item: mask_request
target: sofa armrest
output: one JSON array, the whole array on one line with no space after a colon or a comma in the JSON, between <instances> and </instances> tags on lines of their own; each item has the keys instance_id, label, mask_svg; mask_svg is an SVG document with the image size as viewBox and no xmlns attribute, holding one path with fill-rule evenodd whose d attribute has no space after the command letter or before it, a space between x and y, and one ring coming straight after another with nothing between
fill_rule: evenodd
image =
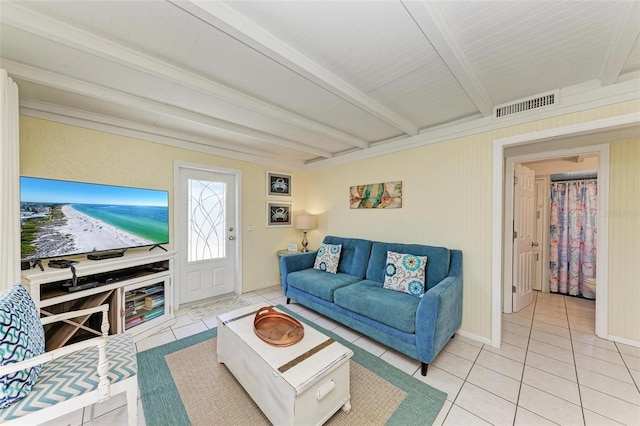
<instances>
[{"instance_id":1,"label":"sofa armrest","mask_svg":"<svg viewBox=\"0 0 640 426\"><path fill-rule=\"evenodd\" d=\"M280 263L281 279L284 292L286 295L287 285L287 275L290 273L306 269L312 268L314 264L317 252L317 251L282 256L280 259Z\"/></svg>"},{"instance_id":2,"label":"sofa armrest","mask_svg":"<svg viewBox=\"0 0 640 426\"><path fill-rule=\"evenodd\" d=\"M416 315L416 342L419 360L428 364L438 353L461 326L462 320L463 277L462 270L462 253L458 250L452 250L451 264L448 276L434 287L428 290L420 302Z\"/></svg>"}]
</instances>

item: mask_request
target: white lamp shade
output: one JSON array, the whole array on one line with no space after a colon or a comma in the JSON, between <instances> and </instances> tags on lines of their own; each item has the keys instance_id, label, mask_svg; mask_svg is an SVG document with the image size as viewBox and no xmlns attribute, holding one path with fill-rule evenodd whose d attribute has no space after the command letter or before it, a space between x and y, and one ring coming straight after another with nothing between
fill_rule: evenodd
<instances>
[{"instance_id":1,"label":"white lamp shade","mask_svg":"<svg viewBox=\"0 0 640 426\"><path fill-rule=\"evenodd\" d=\"M316 216L308 215L300 215L295 217L295 228L302 230L310 230L315 229L317 225Z\"/></svg>"}]
</instances>

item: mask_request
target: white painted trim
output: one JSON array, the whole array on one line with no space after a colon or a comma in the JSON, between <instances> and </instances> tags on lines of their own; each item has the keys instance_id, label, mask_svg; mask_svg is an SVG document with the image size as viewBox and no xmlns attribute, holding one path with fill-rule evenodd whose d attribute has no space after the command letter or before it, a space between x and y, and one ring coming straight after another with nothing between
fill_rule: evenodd
<instances>
[{"instance_id":1,"label":"white painted trim","mask_svg":"<svg viewBox=\"0 0 640 426\"><path fill-rule=\"evenodd\" d=\"M608 327L608 281L609 251L608 247L609 237L609 215L605 213L609 208L610 148L610 144L604 144L599 151L598 168L598 213L599 211L597 223L598 229L596 267L597 284L596 301L596 336L609 340Z\"/></svg>"},{"instance_id":2,"label":"white painted trim","mask_svg":"<svg viewBox=\"0 0 640 426\"><path fill-rule=\"evenodd\" d=\"M485 338L477 335L473 333L467 332L463 330L459 330L455 333L463 337L479 342L479 343L491 345L491 339Z\"/></svg>"},{"instance_id":3,"label":"white painted trim","mask_svg":"<svg viewBox=\"0 0 640 426\"><path fill-rule=\"evenodd\" d=\"M250 151L241 152L210 145L211 139L189 135L179 132L162 129L152 126L135 123L111 117L100 116L105 122L88 120L91 113L83 113L78 116L70 116L64 113L67 109L63 107L54 108L56 112L43 111L32 108L31 103L36 101L28 100L27 105L20 107L20 114L27 116L113 134L148 141L174 147L237 160L294 170L301 170L300 164L276 158L272 158L263 153L250 153Z\"/></svg>"},{"instance_id":4,"label":"white painted trim","mask_svg":"<svg viewBox=\"0 0 640 426\"><path fill-rule=\"evenodd\" d=\"M491 117L487 117L458 121L453 125L445 125L422 130L418 136L408 137L373 143L371 148L337 155L331 158L307 163L305 169L309 171L319 170L360 160L391 154L397 152L463 137L515 126L545 119L638 99L640 98L640 80L635 79L609 86L586 91L571 95L562 94L562 105L542 110L534 110L497 120Z\"/></svg>"},{"instance_id":5,"label":"white painted trim","mask_svg":"<svg viewBox=\"0 0 640 426\"><path fill-rule=\"evenodd\" d=\"M361 139L261 100L217 82L140 52L120 45L111 41L34 11L15 2L11 3L4 2L0 16L3 25L9 25L19 29L105 59L132 68L213 96L290 124L357 146L368 143Z\"/></svg>"},{"instance_id":6,"label":"white painted trim","mask_svg":"<svg viewBox=\"0 0 640 426\"><path fill-rule=\"evenodd\" d=\"M190 123L196 123L244 137L295 150L329 158L333 155L325 150L309 146L303 143L227 121L186 109L173 106L80 80L74 78L24 65L10 60L5 60L2 65L16 78L71 92L92 98L143 111L159 116Z\"/></svg>"},{"instance_id":7,"label":"white painted trim","mask_svg":"<svg viewBox=\"0 0 640 426\"><path fill-rule=\"evenodd\" d=\"M608 340L609 340L620 343L630 346L638 348L640 348L640 341L636 341L612 335L608 335Z\"/></svg>"},{"instance_id":8,"label":"white painted trim","mask_svg":"<svg viewBox=\"0 0 640 426\"><path fill-rule=\"evenodd\" d=\"M464 51L460 46L457 39L432 2L405 1L402 3L431 45L461 86L465 92L483 116L492 116L494 105L484 86L474 71L474 67L470 64Z\"/></svg>"},{"instance_id":9,"label":"white painted trim","mask_svg":"<svg viewBox=\"0 0 640 426\"><path fill-rule=\"evenodd\" d=\"M493 201L492 228L492 295L491 322L491 345L496 348L500 347L502 332L502 297L504 293L502 286L503 281L502 278L503 270L502 266L503 234L503 188L504 166L503 151L504 153L504 144L494 141L493 146L493 191L494 197Z\"/></svg>"},{"instance_id":10,"label":"white painted trim","mask_svg":"<svg viewBox=\"0 0 640 426\"><path fill-rule=\"evenodd\" d=\"M174 5L190 13L210 25L226 33L278 63L295 72L344 100L396 128L410 135L417 135L419 129L407 119L383 105L365 93L359 90L272 34L221 2L204 1L196 2L172 1ZM368 143L356 145L367 149Z\"/></svg>"},{"instance_id":11,"label":"white painted trim","mask_svg":"<svg viewBox=\"0 0 640 426\"><path fill-rule=\"evenodd\" d=\"M550 213L550 206L548 197L545 197L543 201L543 211L545 212L543 218L543 229L549 229ZM549 232L543 232L542 249L541 251L543 259L549 259ZM542 292L549 292L549 268L543 268L542 280L541 289ZM549 188L550 182L549 176L545 176L539 179L543 181L544 188Z\"/></svg>"},{"instance_id":12,"label":"white painted trim","mask_svg":"<svg viewBox=\"0 0 640 426\"><path fill-rule=\"evenodd\" d=\"M492 241L492 326L491 345L498 348L501 343L501 322L502 304L505 286L503 281L504 263L503 252L508 252L508 248L503 244L503 225L508 219L505 214L504 203L505 174L506 164L504 154L506 148L524 144L541 142L553 139L609 130L637 125L640 123L640 112L638 112L587 122L494 140L493 147L493 192L495 196L493 202ZM596 303L596 331L600 337L607 338L607 327L606 306L607 296L600 295L600 278L598 278L598 298L603 298L600 304ZM599 232L598 275L608 273L608 259L605 255L608 251L608 241L604 237L604 232ZM600 148L599 175L602 173L608 189L608 148L604 149ZM608 231L608 219L599 214L599 230ZM561 156L562 151L546 152L549 157ZM598 150L596 144L582 149L594 151ZM608 196L601 196L598 201L603 200L608 207ZM532 157L520 156L521 161L532 161ZM603 292L607 293L607 283L605 278ZM602 165L606 162L607 166Z\"/></svg>"},{"instance_id":13,"label":"white painted trim","mask_svg":"<svg viewBox=\"0 0 640 426\"><path fill-rule=\"evenodd\" d=\"M612 28L616 31L615 36L607 54L607 59L601 71L600 75L601 85L607 85L614 83L618 78L623 69L640 33L640 26L638 26L638 18L640 15L640 3L636 1L630 1L627 4L627 12L622 15L619 23Z\"/></svg>"},{"instance_id":14,"label":"white painted trim","mask_svg":"<svg viewBox=\"0 0 640 426\"><path fill-rule=\"evenodd\" d=\"M178 227L178 213L177 205L178 201L177 192L179 187L180 169L187 169L200 170L217 173L222 173L234 176L235 180L235 196L236 204L235 209L236 237L235 250L234 254L236 258L234 290L235 294L242 294L242 287L243 279L242 272L243 268L242 255L243 230L242 217L242 171L240 170L202 164L192 163L178 160L174 160L174 190L172 191L174 208L173 210L174 234L174 240ZM177 310L180 305L178 285L174 285L174 305ZM176 260L175 277L179 277L180 262Z\"/></svg>"}]
</instances>

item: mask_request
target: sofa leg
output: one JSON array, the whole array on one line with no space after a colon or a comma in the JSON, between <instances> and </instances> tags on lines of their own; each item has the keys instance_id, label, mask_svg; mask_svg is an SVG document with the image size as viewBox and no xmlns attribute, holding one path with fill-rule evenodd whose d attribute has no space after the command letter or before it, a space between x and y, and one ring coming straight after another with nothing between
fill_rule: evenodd
<instances>
[{"instance_id":1,"label":"sofa leg","mask_svg":"<svg viewBox=\"0 0 640 426\"><path fill-rule=\"evenodd\" d=\"M426 377L427 373L428 364L424 363L421 363L421 375Z\"/></svg>"},{"instance_id":2,"label":"sofa leg","mask_svg":"<svg viewBox=\"0 0 640 426\"><path fill-rule=\"evenodd\" d=\"M288 297L287 296L286 304L290 304L290 300L292 300Z\"/></svg>"}]
</instances>

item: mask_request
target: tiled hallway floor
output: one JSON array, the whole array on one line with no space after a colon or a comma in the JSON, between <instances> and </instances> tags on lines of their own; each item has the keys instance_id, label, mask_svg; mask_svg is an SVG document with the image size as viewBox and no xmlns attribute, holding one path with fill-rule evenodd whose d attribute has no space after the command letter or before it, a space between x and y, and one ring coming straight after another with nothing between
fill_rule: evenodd
<instances>
[{"instance_id":1,"label":"tiled hallway floor","mask_svg":"<svg viewBox=\"0 0 640 426\"><path fill-rule=\"evenodd\" d=\"M419 363L400 354L297 304L287 306L292 310L374 354L407 373L447 393L447 400L435 424L452 425L537 425L640 425L640 349L595 337L595 302L587 300L536 292L534 303L516 314L503 315L503 345L499 349L456 335L429 367L427 377L420 376ZM193 322L184 311L180 311L175 326L136 343L140 352L217 326L215 317ZM113 398L96 408L96 425L126 424L126 411L123 398ZM279 286L242 295L252 303L286 304ZM88 421L88 408L83 421L83 409L51 424L79 425ZM145 425L143 409L139 399L139 424Z\"/></svg>"}]
</instances>

